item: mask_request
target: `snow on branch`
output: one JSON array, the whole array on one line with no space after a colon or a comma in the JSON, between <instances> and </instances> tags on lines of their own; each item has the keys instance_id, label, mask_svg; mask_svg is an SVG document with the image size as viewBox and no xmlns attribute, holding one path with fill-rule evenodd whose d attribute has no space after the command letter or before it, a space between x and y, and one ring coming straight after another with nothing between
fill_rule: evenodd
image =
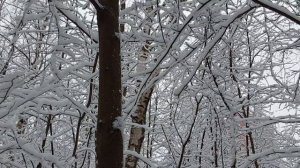
<instances>
[{"instance_id":1,"label":"snow on branch","mask_svg":"<svg viewBox=\"0 0 300 168\"><path fill-rule=\"evenodd\" d=\"M152 168L157 168L158 166L156 165L150 160L142 155L137 153L138 152L127 150L126 151L125 149L124 154L129 155L130 155L134 156L138 158L142 161L148 165Z\"/></svg>"},{"instance_id":2,"label":"snow on branch","mask_svg":"<svg viewBox=\"0 0 300 168\"><path fill-rule=\"evenodd\" d=\"M79 19L73 14L68 10L67 9L63 4L57 1L55 1L55 5L58 10L59 11L66 17L76 25L80 30L94 41L94 42L98 43L98 36L97 32L94 31L86 27L83 22Z\"/></svg>"},{"instance_id":3,"label":"snow on branch","mask_svg":"<svg viewBox=\"0 0 300 168\"><path fill-rule=\"evenodd\" d=\"M286 17L291 20L300 25L300 18L285 8L281 6L279 6L271 2L264 0L253 0L253 2L254 2L261 5L261 6L266 8L279 14Z\"/></svg>"}]
</instances>

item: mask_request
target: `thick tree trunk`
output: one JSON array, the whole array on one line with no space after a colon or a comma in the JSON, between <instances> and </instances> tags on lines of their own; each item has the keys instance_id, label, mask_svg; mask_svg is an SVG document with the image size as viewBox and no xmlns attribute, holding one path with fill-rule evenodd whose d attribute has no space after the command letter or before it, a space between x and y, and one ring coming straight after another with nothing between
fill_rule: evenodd
<instances>
[{"instance_id":1,"label":"thick tree trunk","mask_svg":"<svg viewBox=\"0 0 300 168\"><path fill-rule=\"evenodd\" d=\"M119 29L118 17L119 15L119 0L99 0L98 3L94 1L91 1L97 10L98 25L99 31L99 54L100 64L99 87L99 98L98 117L96 135L96 155L97 153L96 164L96 168L122 168L123 164L123 146L122 133L121 129L114 127L118 124L116 119L121 115L121 77L120 54L120 41L118 37Z\"/></svg>"}]
</instances>

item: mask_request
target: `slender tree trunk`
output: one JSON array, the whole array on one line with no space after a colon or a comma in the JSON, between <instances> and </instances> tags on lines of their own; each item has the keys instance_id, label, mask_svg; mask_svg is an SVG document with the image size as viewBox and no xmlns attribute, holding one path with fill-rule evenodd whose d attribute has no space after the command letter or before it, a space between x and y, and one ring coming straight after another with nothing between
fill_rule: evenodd
<instances>
[{"instance_id":1,"label":"slender tree trunk","mask_svg":"<svg viewBox=\"0 0 300 168\"><path fill-rule=\"evenodd\" d=\"M145 125L146 123L146 117L147 109L149 102L149 101L151 98L152 93L153 89L154 86L153 86L143 94L139 100L135 114L132 118L132 122L135 123L142 125ZM145 129L141 127L136 127L132 126L130 132L130 137L128 147L128 149L134 151L138 153L140 153L142 145L144 140L145 134ZM136 168L138 160L139 159L134 156L130 155L128 155L126 159L126 168Z\"/></svg>"},{"instance_id":2,"label":"slender tree trunk","mask_svg":"<svg viewBox=\"0 0 300 168\"><path fill-rule=\"evenodd\" d=\"M99 98L98 117L96 135L96 168L122 168L123 164L123 148L122 131L115 126L119 125L117 121L117 117L121 116L121 76L120 53L120 41L118 37L119 29L118 17L119 15L119 0L98 0L100 1L95 0L91 1L97 10L97 18L99 33L99 57L100 61L99 90Z\"/></svg>"},{"instance_id":3,"label":"slender tree trunk","mask_svg":"<svg viewBox=\"0 0 300 168\"><path fill-rule=\"evenodd\" d=\"M146 116L148 107L152 94L152 93L155 86L154 84L153 86L144 92L141 96L139 100L137 105L137 109L132 117L132 122L137 124L144 125L146 124ZM132 126L130 130L130 137L128 147L129 150L134 151L138 153L140 153L145 136L145 129L141 127L138 127ZM136 168L137 166L138 158L134 156L130 155L129 154L126 158L126 168ZM147 59L149 54L147 50L143 48L143 53L139 58L140 62L145 62ZM141 63L138 66L137 71L142 71L146 69L146 68L145 64ZM158 75L160 71L156 70L149 79L152 79ZM146 47L147 45L143 46Z\"/></svg>"},{"instance_id":4,"label":"slender tree trunk","mask_svg":"<svg viewBox=\"0 0 300 168\"><path fill-rule=\"evenodd\" d=\"M132 122L137 124L144 125L146 124L146 116L148 107L152 94L155 85L153 85L143 93L138 101L137 105L137 109L132 117ZM132 126L130 130L130 137L128 145L128 149L135 152L140 153L145 136L145 129L141 127L138 127ZM140 62L137 68L137 71L140 72L146 70L146 65L142 62L145 62L148 58L149 53L148 48L149 44L146 44L143 48L142 53L138 58ZM129 154L126 158L126 168L136 168L137 166L138 158L134 156L130 155ZM150 77L150 81L151 80L158 75L159 75L159 70L155 70Z\"/></svg>"},{"instance_id":5,"label":"slender tree trunk","mask_svg":"<svg viewBox=\"0 0 300 168\"><path fill-rule=\"evenodd\" d=\"M202 166L202 159L203 157L202 156L203 152L204 142L206 131L206 126L203 131L201 141L200 149L200 153L199 156L200 154L199 161L199 168L203 167Z\"/></svg>"},{"instance_id":6,"label":"slender tree trunk","mask_svg":"<svg viewBox=\"0 0 300 168\"><path fill-rule=\"evenodd\" d=\"M147 90L143 93L138 101L137 108L134 115L132 117L132 122L137 124L144 125L146 124L146 117L148 105L155 85L152 86L152 87ZM145 129L141 127L138 127L132 126L130 130L130 136L128 145L128 149L135 152L140 153L145 136ZM142 51L138 58L139 62L139 63L136 70L139 72L146 70L146 64L143 62L146 62L149 56L149 50L150 42L145 42L147 43L143 46ZM126 168L136 168L137 166L138 158L134 156L130 155L129 154L126 158L126 162L125 164ZM159 72L155 71L150 78L150 80L157 76ZM144 29L145 33L150 34L150 27L147 27ZM153 8L152 6L147 8L147 12L150 12ZM140 83L139 81L138 86Z\"/></svg>"}]
</instances>

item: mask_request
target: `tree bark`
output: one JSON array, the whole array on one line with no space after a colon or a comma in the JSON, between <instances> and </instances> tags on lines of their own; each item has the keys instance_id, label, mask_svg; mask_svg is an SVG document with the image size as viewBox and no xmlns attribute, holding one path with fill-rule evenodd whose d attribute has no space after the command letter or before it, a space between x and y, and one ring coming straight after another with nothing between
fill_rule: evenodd
<instances>
[{"instance_id":1,"label":"tree bark","mask_svg":"<svg viewBox=\"0 0 300 168\"><path fill-rule=\"evenodd\" d=\"M91 0L97 11L97 18L99 34L99 57L100 61L99 88L99 100L98 115L96 135L96 168L122 168L123 164L123 150L122 129L116 127L117 123L117 117L121 116L121 75L120 52L120 41L118 36L119 30L119 24L118 20L119 12L119 0L100 0L96 2L98 0Z\"/></svg>"},{"instance_id":2,"label":"tree bark","mask_svg":"<svg viewBox=\"0 0 300 168\"><path fill-rule=\"evenodd\" d=\"M141 96L137 104L137 108L133 116L132 117L132 122L137 124L144 125L146 124L146 117L148 105L151 98L152 93L155 86L154 84L153 86L144 92ZM135 152L140 153L142 145L144 140L145 134L145 129L141 127L138 127L132 126L130 130L130 137L128 145L128 149ZM137 71L140 72L146 70L146 66L144 62L148 59L148 57L149 53L147 49L149 45L150 44L147 44L143 47L141 55L138 58L140 62L137 67ZM130 155L128 155L126 159L126 168L136 168L137 166L138 158L134 156ZM150 78L151 79L158 75L158 71L155 71Z\"/></svg>"},{"instance_id":3,"label":"tree bark","mask_svg":"<svg viewBox=\"0 0 300 168\"><path fill-rule=\"evenodd\" d=\"M143 93L139 99L137 104L137 108L135 112L131 117L132 117L132 122L141 125L145 125L146 123L146 117L148 105L155 85L153 85ZM134 151L140 154L143 143L145 136L145 129L141 127L132 126L130 130L130 136L128 145L128 149L132 151ZM145 45L143 47L141 53L138 58L137 72L141 72L146 70L146 66L145 62L146 62L149 56L149 50L150 42L147 41ZM136 168L139 159L137 157L130 155L129 154L126 158L125 167L128 168ZM150 77L150 80L157 76L159 72L157 69ZM150 34L150 27L143 28L145 33ZM153 9L152 5L145 10L150 13ZM137 85L141 85L139 80Z\"/></svg>"},{"instance_id":4,"label":"tree bark","mask_svg":"<svg viewBox=\"0 0 300 168\"><path fill-rule=\"evenodd\" d=\"M132 116L132 122L135 123L142 125L145 125L146 123L146 117L147 109L149 102L151 98L152 92L154 88L154 85L144 93L141 97L138 102L137 109L134 116ZM130 137L128 147L128 149L134 151L138 153L140 153L142 145L144 140L145 134L145 129L141 127L136 127L132 126L130 130ZM138 160L138 158L134 156L130 155L128 155L126 159L126 168L136 168Z\"/></svg>"}]
</instances>

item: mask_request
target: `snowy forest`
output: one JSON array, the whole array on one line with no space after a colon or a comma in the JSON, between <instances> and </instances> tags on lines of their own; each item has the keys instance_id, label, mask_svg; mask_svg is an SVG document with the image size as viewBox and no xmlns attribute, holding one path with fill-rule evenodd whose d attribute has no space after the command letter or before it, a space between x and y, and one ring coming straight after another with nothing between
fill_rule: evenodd
<instances>
[{"instance_id":1,"label":"snowy forest","mask_svg":"<svg viewBox=\"0 0 300 168\"><path fill-rule=\"evenodd\" d=\"M300 0L0 0L0 168L214 168L300 168L300 100Z\"/></svg>"}]
</instances>

